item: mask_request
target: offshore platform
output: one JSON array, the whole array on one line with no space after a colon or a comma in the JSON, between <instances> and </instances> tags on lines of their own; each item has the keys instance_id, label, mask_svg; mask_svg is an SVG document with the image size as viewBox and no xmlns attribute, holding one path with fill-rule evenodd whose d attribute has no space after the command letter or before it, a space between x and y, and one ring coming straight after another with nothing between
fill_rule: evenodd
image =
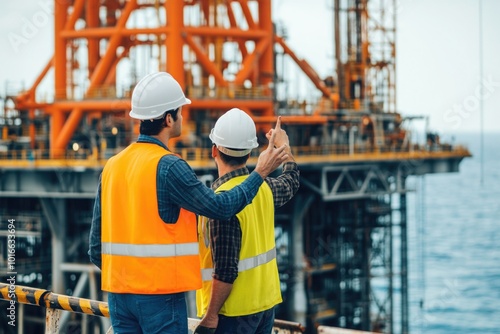
<instances>
[{"instance_id":1,"label":"offshore platform","mask_svg":"<svg viewBox=\"0 0 500 334\"><path fill-rule=\"evenodd\" d=\"M334 36L333 45L335 72L323 78L288 45L284 28L272 23L271 0L54 0L54 54L30 88L22 91L6 92L0 114L0 276L8 271L7 226L9 221L15 221L17 284L48 289L55 292L104 301L99 282L99 271L87 260L88 237L98 177L107 159L134 141L138 134L138 125L128 117L132 89L141 77L153 71L168 71L179 81L193 103L184 108L183 136L169 144L170 148L183 156L207 185L216 178L216 168L210 158L209 132L218 116L233 107L244 109L256 122L262 149L265 145L265 135L280 114L301 171L301 188L293 200L276 213L276 236L283 302L277 309L277 318L300 322L313 334L318 324L387 333L409 333L407 213L407 177L458 171L460 161L471 154L465 149L441 143L437 134L428 134L426 143L414 143L406 125L413 119L397 112L395 76L396 38L396 0L332 0ZM102 333L107 327L97 318L67 313L60 323L67 333ZM303 74L312 83L317 99L304 101L287 95L291 68ZM41 332L44 317L39 308L24 305L21 309L24 332ZM38 88L48 82L51 89L48 95ZM13 329L1 325L6 334Z\"/></svg>"}]
</instances>

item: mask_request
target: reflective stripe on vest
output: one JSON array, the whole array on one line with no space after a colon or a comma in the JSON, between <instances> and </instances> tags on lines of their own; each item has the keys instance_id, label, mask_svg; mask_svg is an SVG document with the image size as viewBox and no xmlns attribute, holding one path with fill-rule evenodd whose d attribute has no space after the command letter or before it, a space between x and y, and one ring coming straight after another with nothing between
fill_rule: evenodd
<instances>
[{"instance_id":1,"label":"reflective stripe on vest","mask_svg":"<svg viewBox=\"0 0 500 334\"><path fill-rule=\"evenodd\" d=\"M252 269L269 262L276 258L276 249L275 247L270 250L266 252L253 257L247 258L239 261L238 266L238 272L241 272ZM212 276L213 268L206 268L202 270L202 281L208 281L212 280Z\"/></svg>"},{"instance_id":2,"label":"reflective stripe on vest","mask_svg":"<svg viewBox=\"0 0 500 334\"><path fill-rule=\"evenodd\" d=\"M191 255L197 255L198 253L199 246L197 242L180 244L142 244L140 245L134 244L114 243L106 242L102 242L102 254L116 255L140 257L167 257Z\"/></svg>"}]
</instances>

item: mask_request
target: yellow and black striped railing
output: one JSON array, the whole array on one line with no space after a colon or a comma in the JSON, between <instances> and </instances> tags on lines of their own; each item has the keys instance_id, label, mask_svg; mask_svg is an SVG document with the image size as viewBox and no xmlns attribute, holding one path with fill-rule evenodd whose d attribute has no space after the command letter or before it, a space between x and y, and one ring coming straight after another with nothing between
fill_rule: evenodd
<instances>
[{"instance_id":1,"label":"yellow and black striped railing","mask_svg":"<svg viewBox=\"0 0 500 334\"><path fill-rule=\"evenodd\" d=\"M78 298L54 293L48 290L32 288L30 287L0 283L0 292L2 299L9 300L13 300L19 303L35 305L41 306L52 309L56 309L105 317L109 317L109 313L108 304L104 302L91 300L82 298Z\"/></svg>"},{"instance_id":2,"label":"yellow and black striped railing","mask_svg":"<svg viewBox=\"0 0 500 334\"><path fill-rule=\"evenodd\" d=\"M12 284L0 283L0 299L2 299L17 303L41 306L47 308L46 323L45 334L55 334L59 333L59 319L61 311L66 311L104 317L109 317L108 303L104 302L74 297L54 293L48 290L40 289ZM280 320L275 320L273 333L290 334L303 333L305 329L299 323ZM200 320L188 318L188 326L191 332L197 326ZM110 328L107 333L112 333L112 328Z\"/></svg>"}]
</instances>

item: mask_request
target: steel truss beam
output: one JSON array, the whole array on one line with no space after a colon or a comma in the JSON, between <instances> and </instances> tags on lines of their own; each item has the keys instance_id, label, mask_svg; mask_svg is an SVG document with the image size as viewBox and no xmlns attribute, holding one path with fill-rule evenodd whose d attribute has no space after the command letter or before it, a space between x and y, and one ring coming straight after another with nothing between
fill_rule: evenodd
<instances>
[{"instance_id":1,"label":"steel truss beam","mask_svg":"<svg viewBox=\"0 0 500 334\"><path fill-rule=\"evenodd\" d=\"M325 166L321 168L321 171L312 177L308 177L308 174L303 175L301 182L311 190L321 196L321 199L326 202L341 200L369 198L376 196L397 193L403 193L407 191L405 185L400 183L394 184L390 181L396 176L397 169L385 169L380 165L371 165L332 166Z\"/></svg>"}]
</instances>

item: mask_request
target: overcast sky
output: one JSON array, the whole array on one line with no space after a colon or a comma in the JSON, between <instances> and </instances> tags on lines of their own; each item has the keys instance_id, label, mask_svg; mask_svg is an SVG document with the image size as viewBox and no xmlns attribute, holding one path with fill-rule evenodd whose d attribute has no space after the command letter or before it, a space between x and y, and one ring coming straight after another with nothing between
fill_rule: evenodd
<instances>
[{"instance_id":1,"label":"overcast sky","mask_svg":"<svg viewBox=\"0 0 500 334\"><path fill-rule=\"evenodd\" d=\"M420 115L429 116L430 130L448 133L479 131L481 124L480 100L483 102L484 130L491 132L500 132L500 53L500 18L500 0L483 0L483 84L481 92L479 57L479 0L397 0L397 109L404 115ZM4 96L7 82L11 85L24 82L25 87L31 84L53 53L53 43L52 0L1 0L0 5L0 62L0 94ZM323 77L333 70L332 23L331 0L310 0L306 1L300 0L273 0L273 17L286 25L288 32L288 43L299 56L306 59ZM13 35L23 37L14 41ZM417 128L423 124L414 124Z\"/></svg>"}]
</instances>

